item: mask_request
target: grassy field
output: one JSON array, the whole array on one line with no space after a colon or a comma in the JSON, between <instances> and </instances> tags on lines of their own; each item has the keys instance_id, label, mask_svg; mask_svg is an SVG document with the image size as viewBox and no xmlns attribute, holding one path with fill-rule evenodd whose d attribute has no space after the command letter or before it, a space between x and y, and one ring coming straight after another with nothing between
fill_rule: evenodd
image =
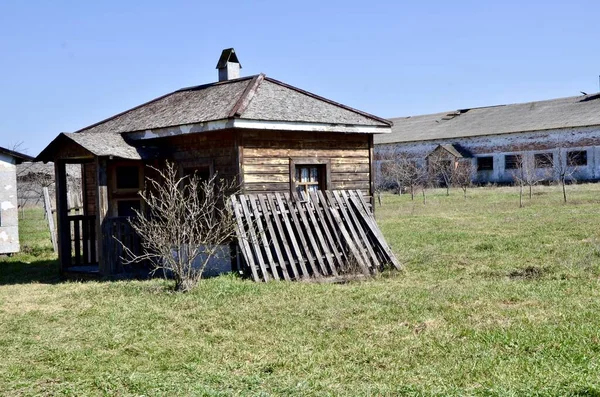
<instances>
[{"instance_id":1,"label":"grassy field","mask_svg":"<svg viewBox=\"0 0 600 397\"><path fill-rule=\"evenodd\" d=\"M481 395L600 395L600 185L569 186L570 202L563 205L557 187L537 187L535 197L519 210L515 188L475 189L464 200L461 192L430 192L426 206L405 196L384 196L384 206L377 209L379 225L407 270L382 276L374 280L340 285L325 285L277 282L259 284L229 276L206 280L191 294L175 294L163 280L106 282L61 282L38 214L22 224L24 253L0 262L0 395Z\"/></svg>"}]
</instances>

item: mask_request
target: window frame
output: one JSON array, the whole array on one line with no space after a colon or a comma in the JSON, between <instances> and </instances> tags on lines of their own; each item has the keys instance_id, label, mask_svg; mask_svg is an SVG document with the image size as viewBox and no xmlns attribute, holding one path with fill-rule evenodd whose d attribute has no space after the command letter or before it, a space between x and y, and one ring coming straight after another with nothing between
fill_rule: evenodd
<instances>
[{"instance_id":1,"label":"window frame","mask_svg":"<svg viewBox=\"0 0 600 397\"><path fill-rule=\"evenodd\" d=\"M551 152L545 152L543 153L534 153L534 165L535 169L544 169L553 168L554 166L554 154Z\"/></svg>"},{"instance_id":2,"label":"window frame","mask_svg":"<svg viewBox=\"0 0 600 397\"><path fill-rule=\"evenodd\" d=\"M324 172L319 174L319 190L331 190L331 163L330 159L310 158L289 158L289 170L290 190L292 193L296 192L299 185L296 181L296 166L321 166Z\"/></svg>"},{"instance_id":3,"label":"window frame","mask_svg":"<svg viewBox=\"0 0 600 397\"><path fill-rule=\"evenodd\" d=\"M483 172L488 171L494 171L494 156L480 156L478 157L477 158L477 170L478 172L483 171ZM491 166L490 168L481 168L480 165L480 161L482 159L490 160Z\"/></svg>"},{"instance_id":4,"label":"window frame","mask_svg":"<svg viewBox=\"0 0 600 397\"><path fill-rule=\"evenodd\" d=\"M522 159L522 155L520 154L505 154L504 157L504 169L510 171L518 169L518 164ZM511 166L509 168L508 165L509 163L508 158L514 158L514 160L510 162Z\"/></svg>"},{"instance_id":5,"label":"window frame","mask_svg":"<svg viewBox=\"0 0 600 397\"><path fill-rule=\"evenodd\" d=\"M584 167L588 166L589 162L588 161L588 155L587 150L569 150L566 154L566 165L569 167ZM581 157L577 155L583 155L581 156L585 161L585 163L580 164L573 161Z\"/></svg>"}]
</instances>

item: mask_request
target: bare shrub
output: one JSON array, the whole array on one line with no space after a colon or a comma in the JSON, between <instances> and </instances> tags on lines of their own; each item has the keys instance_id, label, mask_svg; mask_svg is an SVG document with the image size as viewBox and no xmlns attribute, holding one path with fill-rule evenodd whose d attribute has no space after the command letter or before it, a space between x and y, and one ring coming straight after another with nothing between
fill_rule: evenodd
<instances>
[{"instance_id":1,"label":"bare shrub","mask_svg":"<svg viewBox=\"0 0 600 397\"><path fill-rule=\"evenodd\" d=\"M389 185L393 185L396 189L397 193L401 193L402 189L406 189L410 192L412 201L414 198L415 192L420 188L424 190L427 184L428 178L427 170L423 167L419 167L416 161L403 154L398 154L391 160L385 164L384 168L382 164L382 170L383 178L387 181Z\"/></svg>"},{"instance_id":2,"label":"bare shrub","mask_svg":"<svg viewBox=\"0 0 600 397\"><path fill-rule=\"evenodd\" d=\"M176 291L188 291L195 287L208 263L218 257L223 252L223 245L229 242L234 236L234 220L232 208L228 201L231 194L235 194L238 189L237 182L218 179L216 174L207 180L200 180L197 174L180 177L174 164L167 162L164 170L153 168L159 174L156 179L147 178L146 189L140 193L146 211L136 211L136 216L130 219L131 226L140 237L144 254L136 255L124 245L125 259L129 262L150 261L155 272L161 270L174 277Z\"/></svg>"}]
</instances>

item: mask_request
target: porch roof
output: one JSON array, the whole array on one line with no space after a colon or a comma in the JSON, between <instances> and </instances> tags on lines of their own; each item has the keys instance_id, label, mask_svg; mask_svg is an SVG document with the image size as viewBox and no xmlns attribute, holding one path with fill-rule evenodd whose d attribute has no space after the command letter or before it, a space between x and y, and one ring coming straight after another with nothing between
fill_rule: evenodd
<instances>
[{"instance_id":1,"label":"porch roof","mask_svg":"<svg viewBox=\"0 0 600 397\"><path fill-rule=\"evenodd\" d=\"M85 151L90 156L94 156L98 157L107 156L130 160L140 160L151 156L151 152L143 148L138 148L130 144L118 133L104 132L106 133L66 133L62 132L37 156L36 161L44 161L42 162L54 161L55 154L61 149L70 144L74 144ZM81 158L81 154L73 154L75 155L65 157Z\"/></svg>"}]
</instances>

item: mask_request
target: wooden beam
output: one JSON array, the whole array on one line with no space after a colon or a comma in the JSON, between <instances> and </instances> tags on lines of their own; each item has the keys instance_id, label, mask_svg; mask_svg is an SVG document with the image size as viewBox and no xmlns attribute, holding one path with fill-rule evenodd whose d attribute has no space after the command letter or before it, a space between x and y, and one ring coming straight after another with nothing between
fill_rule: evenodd
<instances>
[{"instance_id":1,"label":"wooden beam","mask_svg":"<svg viewBox=\"0 0 600 397\"><path fill-rule=\"evenodd\" d=\"M99 268L99 273L106 276L114 273L113 264L109 263L109 257L105 252L104 241L113 237L111 236L103 236L102 229L103 224L108 212L108 184L107 159L103 157L97 157L96 160L97 184L96 217L96 236L102 241L96 241L97 247L97 253Z\"/></svg>"},{"instance_id":2,"label":"wooden beam","mask_svg":"<svg viewBox=\"0 0 600 397\"><path fill-rule=\"evenodd\" d=\"M56 207L58 234L58 251L59 261L61 265L61 269L64 270L71 265L71 249L70 226L68 216L67 193L67 187L66 166L65 161L61 160L55 161Z\"/></svg>"}]
</instances>

